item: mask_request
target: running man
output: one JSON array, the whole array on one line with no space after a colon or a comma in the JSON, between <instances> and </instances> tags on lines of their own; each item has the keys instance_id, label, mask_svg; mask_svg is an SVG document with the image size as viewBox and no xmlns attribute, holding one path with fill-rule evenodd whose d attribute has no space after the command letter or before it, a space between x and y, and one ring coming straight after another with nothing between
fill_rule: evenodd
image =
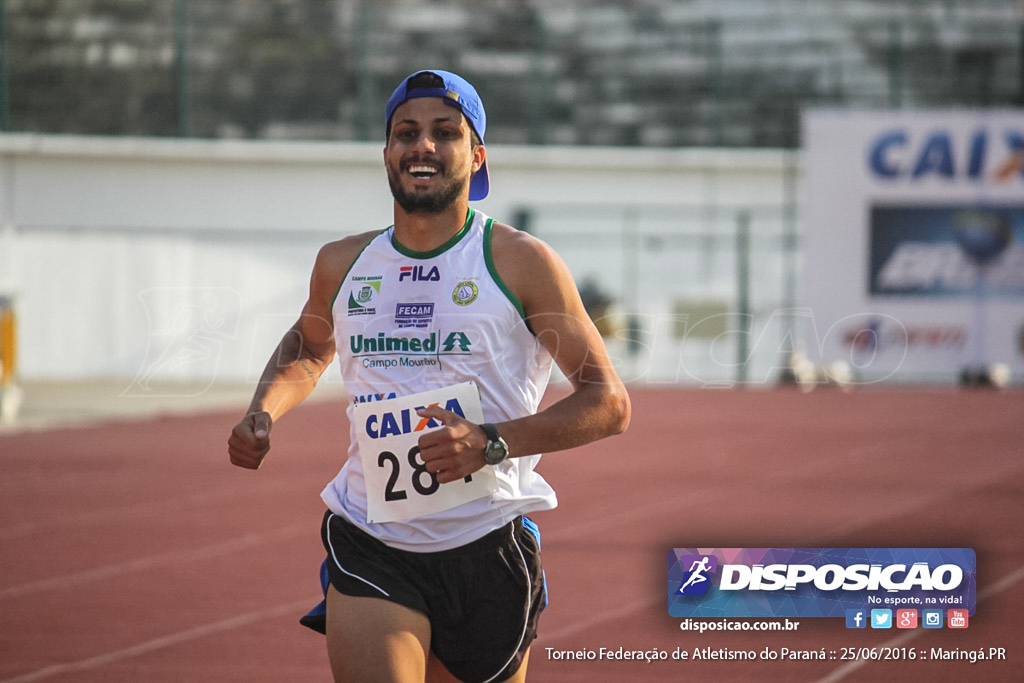
<instances>
[{"instance_id":1,"label":"running man","mask_svg":"<svg viewBox=\"0 0 1024 683\"><path fill-rule=\"evenodd\" d=\"M273 423L308 395L336 354L351 403L347 409L351 435L347 462L321 493L327 508L321 531L327 557L324 569L326 615L312 612L302 623L325 631L331 668L337 681L524 681L530 649L546 599L538 530L525 514L556 507L555 492L535 470L541 453L569 449L624 431L629 423L630 401L563 261L543 242L472 209L468 202L485 198L489 189L483 104L472 85L446 71L421 71L403 80L386 104L384 163L394 200L394 226L328 243L316 256L307 303L269 361L248 410L228 439L232 464L257 470L268 452ZM566 376L573 390L565 397L539 411L553 361Z\"/></svg>"},{"instance_id":2,"label":"running man","mask_svg":"<svg viewBox=\"0 0 1024 683\"><path fill-rule=\"evenodd\" d=\"M682 593L691 585L705 582L709 579L704 575L709 571L709 556L703 556L700 561L695 560L689 569L690 575L688 579L683 583L678 592Z\"/></svg>"}]
</instances>

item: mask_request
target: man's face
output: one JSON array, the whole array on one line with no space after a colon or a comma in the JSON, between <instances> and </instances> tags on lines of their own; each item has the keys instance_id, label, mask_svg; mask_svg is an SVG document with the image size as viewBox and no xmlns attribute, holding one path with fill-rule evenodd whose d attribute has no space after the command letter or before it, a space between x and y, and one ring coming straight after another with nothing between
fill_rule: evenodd
<instances>
[{"instance_id":1,"label":"man's face","mask_svg":"<svg viewBox=\"0 0 1024 683\"><path fill-rule=\"evenodd\" d=\"M482 147L472 147L472 133L469 123L457 108L445 104L441 98L424 97L411 99L398 107L392 117L390 134L384 154L389 184L395 200L408 213L439 213L450 207L460 195L468 195L468 187L471 175L482 166L485 152Z\"/></svg>"}]
</instances>

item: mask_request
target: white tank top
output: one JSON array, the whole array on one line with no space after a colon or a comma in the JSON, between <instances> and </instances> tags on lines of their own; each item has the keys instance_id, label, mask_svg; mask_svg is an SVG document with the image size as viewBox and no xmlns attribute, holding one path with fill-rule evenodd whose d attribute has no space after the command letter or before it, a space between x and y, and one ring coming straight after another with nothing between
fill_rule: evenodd
<instances>
[{"instance_id":1,"label":"white tank top","mask_svg":"<svg viewBox=\"0 0 1024 683\"><path fill-rule=\"evenodd\" d=\"M365 482L359 456L353 412L355 403L389 399L474 380L479 387L484 421L497 423L535 413L549 381L552 359L527 326L520 303L499 279L491 257L491 219L471 209L465 225L451 240L432 252L414 252L395 242L393 225L373 238L356 259L343 280L332 307L336 342L342 375L350 401L347 411L350 427L349 458L337 476L324 489L321 496L327 507L392 547L419 552L444 550L466 544L505 524L521 514L556 507L555 492L535 470L540 454L509 459L495 467L498 485L493 495L411 520L382 523L367 523Z\"/></svg>"}]
</instances>

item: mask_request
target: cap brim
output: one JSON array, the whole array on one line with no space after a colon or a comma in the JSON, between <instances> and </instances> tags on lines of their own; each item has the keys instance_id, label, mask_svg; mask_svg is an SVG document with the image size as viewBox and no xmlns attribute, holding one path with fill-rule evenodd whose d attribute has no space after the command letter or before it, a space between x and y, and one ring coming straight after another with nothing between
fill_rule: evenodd
<instances>
[{"instance_id":1,"label":"cap brim","mask_svg":"<svg viewBox=\"0 0 1024 683\"><path fill-rule=\"evenodd\" d=\"M489 189L489 174L486 160L481 167L473 176L470 183L469 194L469 200L473 201L482 200L488 195Z\"/></svg>"}]
</instances>

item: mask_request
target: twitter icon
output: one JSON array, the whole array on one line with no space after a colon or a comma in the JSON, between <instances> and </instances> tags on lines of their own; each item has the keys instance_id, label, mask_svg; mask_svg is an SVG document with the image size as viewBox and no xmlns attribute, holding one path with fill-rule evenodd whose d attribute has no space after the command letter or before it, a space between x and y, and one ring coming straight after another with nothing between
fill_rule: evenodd
<instances>
[{"instance_id":1,"label":"twitter icon","mask_svg":"<svg viewBox=\"0 0 1024 683\"><path fill-rule=\"evenodd\" d=\"M877 629L888 629L892 628L892 611L889 609L871 609L871 627Z\"/></svg>"}]
</instances>

